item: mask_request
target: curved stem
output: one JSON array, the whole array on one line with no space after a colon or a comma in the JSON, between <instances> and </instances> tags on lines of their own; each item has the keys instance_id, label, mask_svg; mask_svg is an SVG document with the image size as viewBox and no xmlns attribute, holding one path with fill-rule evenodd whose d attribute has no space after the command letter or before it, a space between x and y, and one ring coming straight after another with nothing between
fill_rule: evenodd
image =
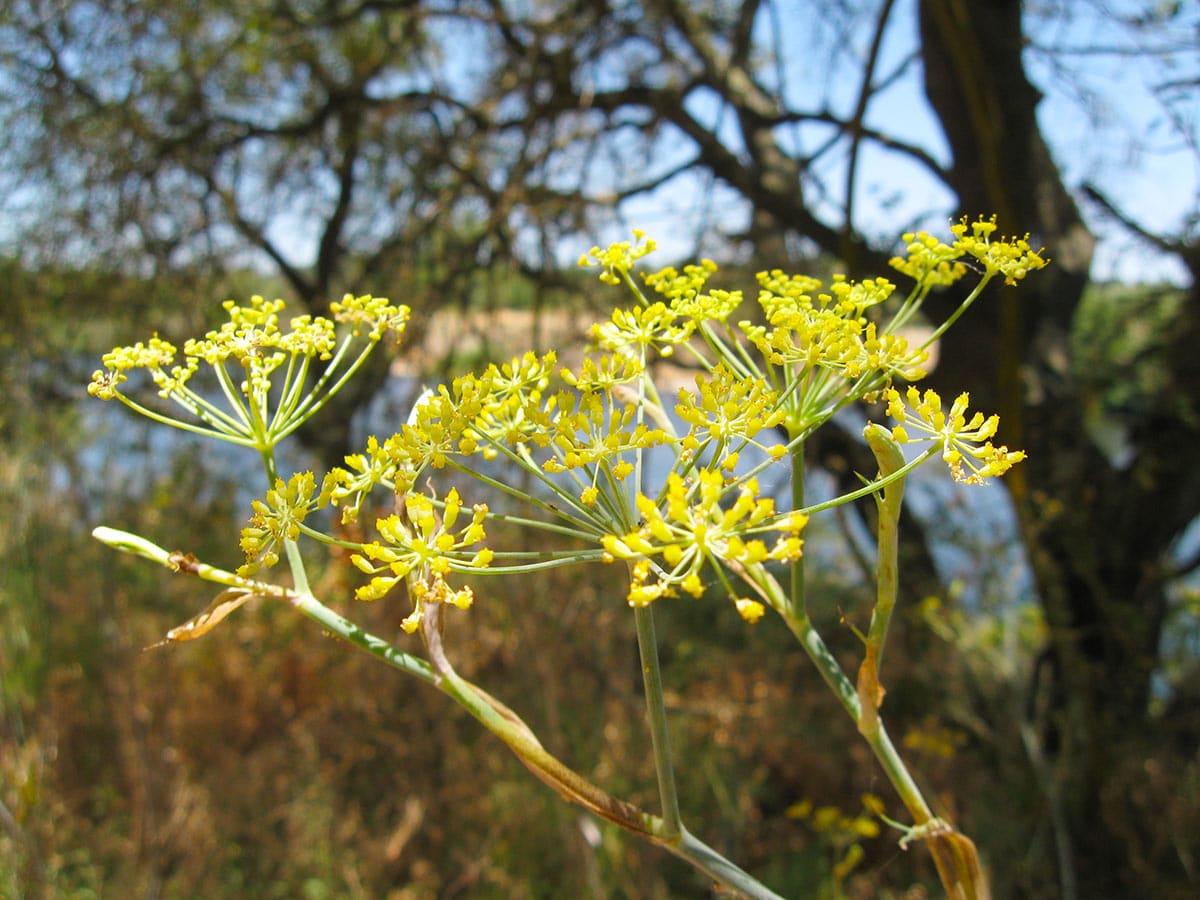
<instances>
[{"instance_id":1,"label":"curved stem","mask_svg":"<svg viewBox=\"0 0 1200 900\"><path fill-rule=\"evenodd\" d=\"M674 824L604 792L545 750L533 732L511 709L456 673L445 658L438 631L439 605L432 605L425 634L434 664L407 652L364 629L323 604L310 592L296 542L284 542L299 590L290 590L247 579L201 562L180 552L171 552L138 535L101 526L93 531L94 537L111 547L143 557L182 574L284 600L320 627L391 666L437 688L454 700L503 742L538 777L566 799L580 805L604 819L641 836L680 858L722 885L754 900L784 900L778 895L679 825L676 804ZM661 684L658 695L661 712Z\"/></svg>"}]
</instances>

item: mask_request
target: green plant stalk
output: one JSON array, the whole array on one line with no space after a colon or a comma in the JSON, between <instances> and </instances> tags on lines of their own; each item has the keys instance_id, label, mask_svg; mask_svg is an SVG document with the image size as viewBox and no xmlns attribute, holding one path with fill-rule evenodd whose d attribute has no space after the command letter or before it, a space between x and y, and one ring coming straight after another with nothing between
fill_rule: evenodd
<instances>
[{"instance_id":1,"label":"green plant stalk","mask_svg":"<svg viewBox=\"0 0 1200 900\"><path fill-rule=\"evenodd\" d=\"M611 796L576 773L547 751L519 717L496 699L460 676L446 663L435 664L437 687L461 705L485 727L508 746L526 767L568 801L582 806L601 818L647 839L685 861L726 887L755 900L783 900L779 896L675 822L643 812L631 804ZM436 632L436 621L431 621L430 631Z\"/></svg>"},{"instance_id":2,"label":"green plant stalk","mask_svg":"<svg viewBox=\"0 0 1200 900\"><path fill-rule=\"evenodd\" d=\"M777 581L762 569L754 578L773 607L778 611L846 712L855 723L915 823L905 838L931 836L931 848L944 884L952 897L977 897L973 889L960 889L964 880L953 878L946 859L955 847L944 847L936 841L953 832L950 826L934 816L878 715L878 707L864 703L863 691L852 682L833 655L804 610L791 608L788 597Z\"/></svg>"},{"instance_id":3,"label":"green plant stalk","mask_svg":"<svg viewBox=\"0 0 1200 900\"><path fill-rule=\"evenodd\" d=\"M899 523L905 484L905 478L898 478L886 485L876 497L878 517L877 535L878 553L876 578L877 594L867 637L867 654L876 667L881 667L884 647L898 592L899 538ZM881 477L886 478L902 470L905 464L903 452L888 430L880 425L871 422L864 430L864 436L878 463Z\"/></svg>"},{"instance_id":4,"label":"green plant stalk","mask_svg":"<svg viewBox=\"0 0 1200 900\"><path fill-rule=\"evenodd\" d=\"M450 667L438 645L434 657L442 662L436 666L367 631L323 604L307 588L291 590L241 577L177 552L168 551L139 535L99 526L92 535L112 548L137 555L177 572L192 575L207 581L284 600L323 629L389 665L434 686L454 700L509 747L531 771L569 801L582 806L598 816L643 837L685 861L724 886L754 900L784 900L677 823L670 827L664 819L644 812L633 805L607 794L547 752L524 722L499 701L460 676ZM296 544L287 540L284 547L298 581L308 585ZM430 619L430 627L437 628L437 612Z\"/></svg>"},{"instance_id":5,"label":"green plant stalk","mask_svg":"<svg viewBox=\"0 0 1200 900\"><path fill-rule=\"evenodd\" d=\"M920 346L922 350L929 347L943 336L949 329L966 311L982 293L985 288L994 276L994 272L985 274L970 293L953 313L934 330Z\"/></svg>"},{"instance_id":6,"label":"green plant stalk","mask_svg":"<svg viewBox=\"0 0 1200 900\"><path fill-rule=\"evenodd\" d=\"M791 476L791 510L799 510L804 507L806 487L806 476L804 454L805 442L800 442L790 450ZM791 563L790 582L790 609L807 612L804 558L801 556Z\"/></svg>"},{"instance_id":7,"label":"green plant stalk","mask_svg":"<svg viewBox=\"0 0 1200 900\"><path fill-rule=\"evenodd\" d=\"M899 520L903 501L904 478L895 478L877 495L878 527L877 597L865 643L865 654L859 670L857 686L861 709L856 723L915 822L901 841L902 846L914 839L927 839L943 885L950 897L974 898L987 896L987 888L973 843L933 814L907 768L903 763L880 719L879 711L884 695L879 672L888 629L898 594ZM872 422L864 430L864 437L875 455L882 477L886 478L904 470L903 452L889 430Z\"/></svg>"},{"instance_id":8,"label":"green plant stalk","mask_svg":"<svg viewBox=\"0 0 1200 900\"><path fill-rule=\"evenodd\" d=\"M650 726L654 758L665 832L667 839L675 839L683 831L670 748L661 670L652 609L648 605L634 610L646 705Z\"/></svg>"}]
</instances>

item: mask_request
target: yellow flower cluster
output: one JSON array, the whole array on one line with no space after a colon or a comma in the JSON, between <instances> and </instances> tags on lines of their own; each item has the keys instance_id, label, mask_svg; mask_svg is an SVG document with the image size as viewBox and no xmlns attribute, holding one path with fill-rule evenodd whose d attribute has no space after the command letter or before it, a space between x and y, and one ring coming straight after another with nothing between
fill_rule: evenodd
<instances>
[{"instance_id":1,"label":"yellow flower cluster","mask_svg":"<svg viewBox=\"0 0 1200 900\"><path fill-rule=\"evenodd\" d=\"M406 328L410 315L410 309L406 306L393 306L388 299L364 295L356 296L346 293L341 301L332 303L330 307L336 321L350 325L355 335L360 335L363 328L368 328L368 336L371 341L379 341L385 332L391 331L399 337Z\"/></svg>"},{"instance_id":2,"label":"yellow flower cluster","mask_svg":"<svg viewBox=\"0 0 1200 900\"><path fill-rule=\"evenodd\" d=\"M462 503L457 491L451 489L440 509L432 499L422 494L410 493L404 497L404 515L393 515L375 522L381 540L362 545L362 553L350 557L355 566L374 578L356 591L356 596L364 601L382 598L400 581L408 579L414 611L402 621L403 630L412 634L419 626L429 603L450 603L463 610L472 605L473 594L470 588L451 589L444 579L451 570L464 571L487 568L493 557L493 551L485 547L474 551L468 550L486 538L484 523L488 510L487 505L475 504L470 521L457 532L452 532L462 510Z\"/></svg>"},{"instance_id":3,"label":"yellow flower cluster","mask_svg":"<svg viewBox=\"0 0 1200 900\"><path fill-rule=\"evenodd\" d=\"M232 360L241 366L246 377L240 388L247 397L265 395L269 388L272 374L289 359L331 359L337 343L336 326L329 319L307 315L292 318L286 331L279 328L279 313L284 309L285 301L254 295L245 307L230 300L222 304L229 317L219 328L208 332L203 339L190 339L184 344L182 364L176 365L177 348L156 336L147 343L115 348L101 358L105 369L94 372L88 393L105 401L120 396L119 386L126 381L128 371L146 369L163 397L178 396L202 362L217 368ZM378 341L385 330L403 331L410 310L392 305L384 298L345 296L341 302L332 305L336 318L352 322L356 329L363 324L371 324L370 341ZM184 405L191 411L195 406L194 398L184 398Z\"/></svg>"},{"instance_id":4,"label":"yellow flower cluster","mask_svg":"<svg viewBox=\"0 0 1200 900\"><path fill-rule=\"evenodd\" d=\"M964 276L968 267L961 261L968 256L982 264L986 280L998 274L1004 277L1006 284L1014 285L1031 272L1045 267L1049 261L1027 243L1029 236L992 239L997 227L995 216L970 221L965 217L950 226L955 238L953 245L947 245L925 232L907 233L902 236L906 249L906 256L893 258L889 264L925 288L949 285Z\"/></svg>"},{"instance_id":5,"label":"yellow flower cluster","mask_svg":"<svg viewBox=\"0 0 1200 900\"><path fill-rule=\"evenodd\" d=\"M980 219L970 223L965 218L950 227L956 238L955 249L978 260L983 265L987 276L999 274L1004 277L1006 284L1014 285L1032 271L1044 268L1049 262L1040 255L1040 251L1033 251L1028 242L1028 234L1021 238L1012 237L999 240L991 240L997 225L994 216L988 219Z\"/></svg>"},{"instance_id":6,"label":"yellow flower cluster","mask_svg":"<svg viewBox=\"0 0 1200 900\"><path fill-rule=\"evenodd\" d=\"M719 471L699 470L693 478L670 473L663 495L656 501L638 493L635 504L643 522L637 529L622 535L608 534L601 540L608 558L632 561L632 579L627 602L635 607L648 605L660 597L674 594L677 588L697 598L705 589L700 575L706 564L712 565L723 579L722 566L733 565L741 569L768 561L791 562L802 557L803 540L799 538L808 518L795 512L777 516L772 498L759 497L759 485L755 478L742 483L732 504L725 508L721 504L728 492L724 476ZM754 622L765 612L761 602L734 597L739 615ZM763 540L749 536L767 531L778 532L780 536L769 549Z\"/></svg>"},{"instance_id":7,"label":"yellow flower cluster","mask_svg":"<svg viewBox=\"0 0 1200 900\"><path fill-rule=\"evenodd\" d=\"M579 258L579 266L584 267L600 266L603 270L599 276L601 281L614 286L620 284L623 277L629 274L637 260L656 250L656 243L652 240L647 240L643 231L634 229L634 242L624 241L611 244L606 250L596 246Z\"/></svg>"},{"instance_id":8,"label":"yellow flower cluster","mask_svg":"<svg viewBox=\"0 0 1200 900\"><path fill-rule=\"evenodd\" d=\"M825 292L820 292L825 284L808 276L786 276L777 270L757 276L761 286L758 300L767 316L768 326L740 322L744 335L771 365L804 370L822 368L838 373L853 382L865 376L886 381L896 375L909 379L923 378L922 365L927 355L924 350L910 347L905 337L888 332L879 335L877 325L866 318L865 311L889 299L896 286L882 277L854 283L836 274ZM841 394L848 385L838 385L833 396Z\"/></svg>"},{"instance_id":9,"label":"yellow flower cluster","mask_svg":"<svg viewBox=\"0 0 1200 900\"><path fill-rule=\"evenodd\" d=\"M906 392L907 407L898 390L889 388L885 393L888 414L899 423L892 431L894 439L901 444L913 441L929 441L941 444L943 457L956 481L971 484L981 484L988 478L1002 475L1027 456L1023 451L1011 451L1005 446L995 447L990 440L997 432L1000 417L993 415L985 419L982 413L976 412L968 421L967 416L969 396L965 391L956 398L948 412L943 410L941 397L931 389L922 393L911 385ZM920 436L910 436L910 430Z\"/></svg>"},{"instance_id":10,"label":"yellow flower cluster","mask_svg":"<svg viewBox=\"0 0 1200 900\"><path fill-rule=\"evenodd\" d=\"M680 389L675 413L692 428L684 449L695 449L705 439L717 441L723 446L736 439L750 441L762 430L775 427L783 421L785 413L779 403L778 392L771 389L761 380L746 379L737 375L723 362L710 373L696 375L696 390Z\"/></svg>"},{"instance_id":11,"label":"yellow flower cluster","mask_svg":"<svg viewBox=\"0 0 1200 900\"><path fill-rule=\"evenodd\" d=\"M278 547L286 540L294 541L299 537L300 528L310 511L324 504L314 498L315 478L311 471L294 474L287 483L278 478L273 489L267 492L264 499L251 502L253 513L249 523L241 532L240 544L247 561L237 572L244 577L252 575L262 567L272 567L278 560Z\"/></svg>"},{"instance_id":12,"label":"yellow flower cluster","mask_svg":"<svg viewBox=\"0 0 1200 900\"><path fill-rule=\"evenodd\" d=\"M325 476L318 496L311 472L278 483L253 505L253 517L241 534L247 573L277 560L280 543L297 540L311 511L329 504L340 507L344 522L356 518L368 494L381 485L401 497L402 513L376 520L377 540L361 544L353 562L373 577L356 594L375 600L406 580L415 606L404 627L416 631L429 602L470 606L472 593L446 585L447 573L490 569L495 554L483 545L487 506L476 506L468 524L454 530L464 506L456 490L441 502L413 490L425 473L451 466L471 474L470 456L502 457L530 472L559 499L540 505L564 519L559 531L598 542L606 558L626 560L632 573L628 603L641 607L664 595L702 593L704 570L715 572L741 616L752 623L766 612L760 601L737 595L730 574L758 587L751 574L764 562L789 563L801 557L805 515L778 512L740 461L751 446L767 456L757 470L794 451L808 431L848 404L883 391L898 442L933 442L957 480L974 484L1004 473L1025 455L993 444L998 419L968 412L965 393L944 411L937 393L891 388L894 379L920 379L926 352L894 332L933 286L951 284L978 263L986 274L1015 281L1047 263L1024 239L994 239L994 220L956 223L951 246L923 233L905 235L906 254L892 265L918 283L896 308L895 285L884 277L855 281L837 274L827 281L775 270L757 275L763 321L727 323L744 298L741 292L712 289L713 261L663 269L642 279L661 299L647 299L630 276L635 263L655 248L643 234L584 255L581 265L600 267L602 281L627 285L637 300L591 330L599 350L571 369L557 369L557 355L529 353L424 392L397 433L373 438ZM189 406L210 430L263 450L324 400L300 399L308 360L343 360L334 320L302 315L280 330L281 302L255 297L245 306L227 302L228 323L185 345L181 364L175 346L159 338L109 352L89 389L97 397L121 396L118 388L131 369L146 369L164 393ZM403 331L410 311L380 298L347 295L332 307L334 319L375 343L387 331ZM232 360L246 373L240 391L251 401L229 416L184 387L201 362L214 366L230 401L238 394L224 367ZM650 375L651 356L686 352L700 368L693 385L679 389L671 418ZM644 484L646 451L667 447L675 459L658 493ZM265 399L282 393L282 409L268 417ZM270 385L272 373L286 364L285 384ZM785 443L761 438L770 432L785 434ZM894 311L890 323L879 311L887 303Z\"/></svg>"},{"instance_id":13,"label":"yellow flower cluster","mask_svg":"<svg viewBox=\"0 0 1200 900\"><path fill-rule=\"evenodd\" d=\"M906 246L906 257L892 257L889 265L924 286L949 286L966 274L968 268L959 260L962 255L961 249L956 246L948 246L934 236L922 233L906 233L901 237Z\"/></svg>"},{"instance_id":14,"label":"yellow flower cluster","mask_svg":"<svg viewBox=\"0 0 1200 900\"><path fill-rule=\"evenodd\" d=\"M695 329L696 321L689 319L680 324L676 321L679 317L676 311L663 303L659 302L648 306L626 309L618 308L613 311L609 322L593 326L591 333L596 344L608 350L643 359L650 348L656 348L662 356L670 356L674 351L674 347L687 341Z\"/></svg>"},{"instance_id":15,"label":"yellow flower cluster","mask_svg":"<svg viewBox=\"0 0 1200 900\"><path fill-rule=\"evenodd\" d=\"M701 293L710 276L717 271L717 265L712 260L704 259L699 264L687 265L681 275L674 267L667 267L657 272L644 276L644 282L658 293L669 299L671 309L675 314L697 322L724 322L743 300L742 292L715 289L705 293Z\"/></svg>"},{"instance_id":16,"label":"yellow flower cluster","mask_svg":"<svg viewBox=\"0 0 1200 900\"><path fill-rule=\"evenodd\" d=\"M105 368L94 372L88 388L89 395L102 400L111 400L119 395L119 386L127 380L127 372L138 369L144 369L148 371L164 397L177 387L182 387L197 368L198 361L191 359L183 366L174 366L177 351L175 346L155 335L147 343L139 342L131 346L115 348L102 356L102 363Z\"/></svg>"}]
</instances>

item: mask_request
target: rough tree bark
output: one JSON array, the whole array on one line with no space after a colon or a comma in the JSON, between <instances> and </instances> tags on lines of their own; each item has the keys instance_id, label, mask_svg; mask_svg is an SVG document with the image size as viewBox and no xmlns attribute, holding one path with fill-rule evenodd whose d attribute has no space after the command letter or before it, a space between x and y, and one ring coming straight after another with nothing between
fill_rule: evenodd
<instances>
[{"instance_id":1,"label":"rough tree bark","mask_svg":"<svg viewBox=\"0 0 1200 900\"><path fill-rule=\"evenodd\" d=\"M1128 433L1135 454L1128 466L1115 466L1089 438L1084 421L1085 400L1071 364L1069 330L1087 284L1093 240L1065 186L1034 119L1040 94L1027 80L1021 56L1023 42L1020 0L921 0L920 19L927 97L937 112L954 156L952 179L962 212L996 211L1003 225L1027 227L1053 258L1052 268L972 311L944 351L936 377L948 384L968 385L981 408L1000 408L1006 441L1025 448L1030 456L1010 484L1049 629L1050 718L1038 724L1044 745L1059 774L1062 812L1070 833L1069 871L1059 872L1061 886L1077 885L1078 896L1126 896L1137 890L1114 810L1131 786L1119 779L1114 763L1132 740L1142 740L1155 726L1149 714L1151 681L1167 606L1170 548L1199 508L1193 449L1200 434L1194 399L1200 392L1200 369L1194 349L1200 330L1198 317L1185 315L1168 355L1174 398L1146 411Z\"/></svg>"}]
</instances>

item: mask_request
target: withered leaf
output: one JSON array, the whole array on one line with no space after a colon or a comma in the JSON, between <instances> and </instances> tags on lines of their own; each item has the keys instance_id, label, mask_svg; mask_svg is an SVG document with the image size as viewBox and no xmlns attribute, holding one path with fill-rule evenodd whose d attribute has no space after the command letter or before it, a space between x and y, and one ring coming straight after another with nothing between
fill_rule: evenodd
<instances>
[{"instance_id":1,"label":"withered leaf","mask_svg":"<svg viewBox=\"0 0 1200 900\"><path fill-rule=\"evenodd\" d=\"M258 595L243 588L230 588L218 595L206 609L184 623L168 631L164 640L145 648L150 649L169 643L193 640L206 634L232 613L248 601Z\"/></svg>"}]
</instances>

